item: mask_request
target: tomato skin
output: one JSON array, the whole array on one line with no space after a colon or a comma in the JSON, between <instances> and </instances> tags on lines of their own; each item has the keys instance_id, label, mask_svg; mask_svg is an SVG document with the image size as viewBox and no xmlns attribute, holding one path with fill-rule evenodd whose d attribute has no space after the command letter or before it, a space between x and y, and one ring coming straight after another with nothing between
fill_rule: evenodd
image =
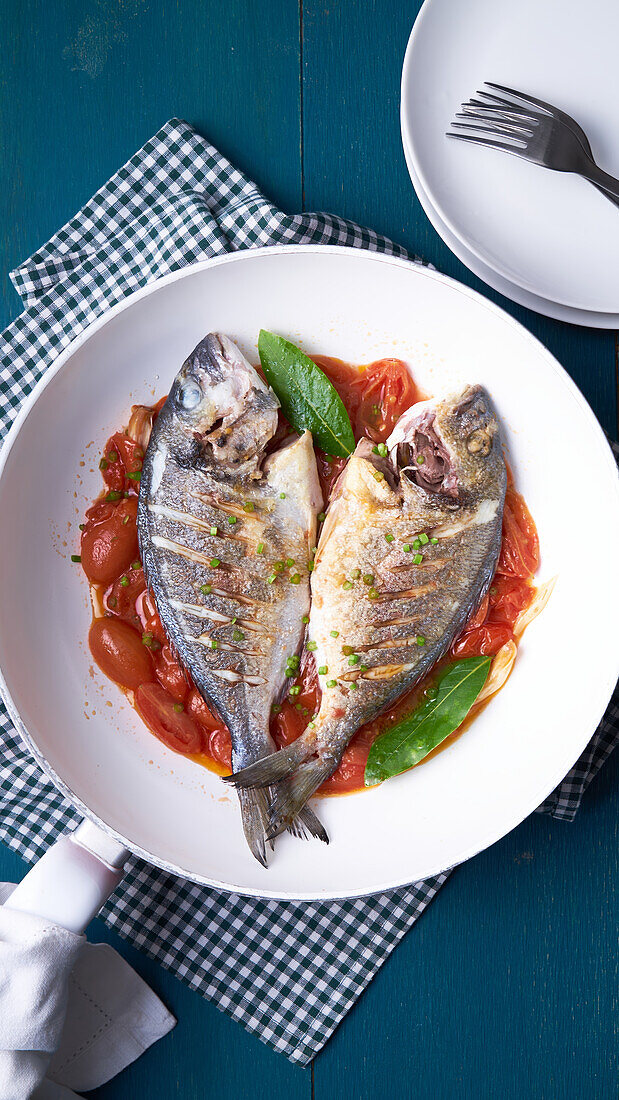
<instances>
[{"instance_id":1,"label":"tomato skin","mask_svg":"<svg viewBox=\"0 0 619 1100\"><path fill-rule=\"evenodd\" d=\"M136 604L146 587L143 569L129 568L124 575L128 583L123 585L119 577L107 590L104 595L103 602L106 612L131 624L141 631L140 619L136 609Z\"/></svg>"},{"instance_id":2,"label":"tomato skin","mask_svg":"<svg viewBox=\"0 0 619 1100\"><path fill-rule=\"evenodd\" d=\"M89 645L93 658L105 674L121 686L134 690L142 683L152 680L153 676L152 660L149 652L142 642L141 635L128 624L118 619L103 617L93 621L89 633Z\"/></svg>"},{"instance_id":3,"label":"tomato skin","mask_svg":"<svg viewBox=\"0 0 619 1100\"><path fill-rule=\"evenodd\" d=\"M91 510L94 514L87 514L87 520L81 538L81 556L82 566L88 578L92 583L109 585L138 558L137 519L137 498L122 499L118 504L105 504L107 512L100 508Z\"/></svg>"},{"instance_id":4,"label":"tomato skin","mask_svg":"<svg viewBox=\"0 0 619 1100\"><path fill-rule=\"evenodd\" d=\"M539 542L536 527L524 500L510 485L506 493L503 517L503 538L497 572L525 579L531 578L539 564Z\"/></svg>"},{"instance_id":5,"label":"tomato skin","mask_svg":"<svg viewBox=\"0 0 619 1100\"><path fill-rule=\"evenodd\" d=\"M366 434L376 443L385 442L399 416L421 397L405 363L398 359L386 358L360 368L333 358L317 356L313 359L327 375L340 395L348 411L356 441Z\"/></svg>"},{"instance_id":6,"label":"tomato skin","mask_svg":"<svg viewBox=\"0 0 619 1100\"><path fill-rule=\"evenodd\" d=\"M201 732L197 724L184 710L174 710L175 706L180 706L159 683L144 683L139 686L135 695L135 703L136 709L148 727L169 749L184 754L198 754L202 746Z\"/></svg>"},{"instance_id":7,"label":"tomato skin","mask_svg":"<svg viewBox=\"0 0 619 1100\"><path fill-rule=\"evenodd\" d=\"M102 458L102 475L107 487L115 491L126 491L137 495L139 488L139 479L127 477L129 473L137 473L141 472L144 453L142 448L124 432L116 432L109 439L104 450ZM116 455L116 459L110 460L110 454Z\"/></svg>"},{"instance_id":8,"label":"tomato skin","mask_svg":"<svg viewBox=\"0 0 619 1100\"><path fill-rule=\"evenodd\" d=\"M154 658L155 674L159 682L168 692L176 702L184 703L189 690L189 680L184 670L176 659L170 646L165 644Z\"/></svg>"},{"instance_id":9,"label":"tomato skin","mask_svg":"<svg viewBox=\"0 0 619 1100\"><path fill-rule=\"evenodd\" d=\"M486 623L462 634L452 645L450 652L452 656L460 658L470 656L493 656L500 650L503 645L513 639L512 629L506 624L487 622Z\"/></svg>"}]
</instances>

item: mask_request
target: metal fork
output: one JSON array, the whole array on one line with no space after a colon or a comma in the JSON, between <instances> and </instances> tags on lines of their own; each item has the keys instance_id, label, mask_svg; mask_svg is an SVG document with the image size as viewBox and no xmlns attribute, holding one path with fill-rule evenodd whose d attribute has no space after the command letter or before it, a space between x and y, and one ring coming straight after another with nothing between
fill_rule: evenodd
<instances>
[{"instance_id":1,"label":"metal fork","mask_svg":"<svg viewBox=\"0 0 619 1100\"><path fill-rule=\"evenodd\" d=\"M486 82L485 86L493 91L478 90L477 96L462 105L462 111L455 116L459 120L451 123L453 129L446 134L450 137L498 149L518 156L550 169L578 174L590 181L612 201L619 206L619 181L604 171L595 163L586 134L573 118L549 103L501 85Z\"/></svg>"}]
</instances>

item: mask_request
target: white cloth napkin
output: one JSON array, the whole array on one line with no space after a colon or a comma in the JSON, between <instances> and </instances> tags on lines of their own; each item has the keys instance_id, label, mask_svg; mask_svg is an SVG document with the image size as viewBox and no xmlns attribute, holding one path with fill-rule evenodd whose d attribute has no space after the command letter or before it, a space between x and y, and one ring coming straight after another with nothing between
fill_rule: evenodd
<instances>
[{"instance_id":1,"label":"white cloth napkin","mask_svg":"<svg viewBox=\"0 0 619 1100\"><path fill-rule=\"evenodd\" d=\"M88 945L86 939L38 917L9 909L11 904L4 905L13 889L12 884L0 883L0 1100L68 1100L77 1096L74 1090L87 1091L107 1082L175 1026L176 1021L155 994L115 950L107 945Z\"/></svg>"}]
</instances>

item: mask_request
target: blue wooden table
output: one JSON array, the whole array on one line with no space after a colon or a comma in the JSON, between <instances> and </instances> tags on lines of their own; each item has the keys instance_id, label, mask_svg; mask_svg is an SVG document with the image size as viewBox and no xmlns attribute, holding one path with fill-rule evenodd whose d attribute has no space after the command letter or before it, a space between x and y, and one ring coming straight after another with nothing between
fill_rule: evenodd
<instances>
[{"instance_id":1,"label":"blue wooden table","mask_svg":"<svg viewBox=\"0 0 619 1100\"><path fill-rule=\"evenodd\" d=\"M401 148L398 117L400 66L419 0L123 0L6 0L0 7L3 64L0 82L0 223L2 227L0 322L7 323L19 309L7 272L53 233L165 120L174 115L188 119L287 211L324 209L372 226L498 302L548 345L581 387L607 431L617 435L617 335L562 325L515 306L486 289L451 254L427 221L410 184ZM535 815L493 848L458 869L309 1070L294 1067L95 921L88 934L118 948L170 1006L180 1021L175 1031L120 1077L91 1094L102 1100L216 1097L220 1100L356 1100L370 1098L437 1100L599 1100L616 1096L613 1040L616 940L617 760L611 760L591 786L577 820L571 826ZM26 868L14 854L1 849L0 879L18 880ZM548 691L565 691L565 684L548 684Z\"/></svg>"}]
</instances>

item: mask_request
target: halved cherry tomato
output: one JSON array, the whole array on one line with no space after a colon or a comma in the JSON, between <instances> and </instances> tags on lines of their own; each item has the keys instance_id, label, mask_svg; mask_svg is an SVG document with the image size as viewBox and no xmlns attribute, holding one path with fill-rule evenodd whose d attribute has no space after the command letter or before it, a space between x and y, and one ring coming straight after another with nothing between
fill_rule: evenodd
<instances>
[{"instance_id":1,"label":"halved cherry tomato","mask_svg":"<svg viewBox=\"0 0 619 1100\"><path fill-rule=\"evenodd\" d=\"M527 581L507 575L497 574L494 579L490 591L490 602L489 619L494 622L502 622L513 627L521 611L528 607L535 591Z\"/></svg>"},{"instance_id":2,"label":"halved cherry tomato","mask_svg":"<svg viewBox=\"0 0 619 1100\"><path fill-rule=\"evenodd\" d=\"M138 687L135 696L135 706L141 717L156 736L171 749L177 752L187 754L196 754L200 752L202 739L199 727L185 711L180 703L177 703L161 685L156 683L144 683Z\"/></svg>"},{"instance_id":3,"label":"halved cherry tomato","mask_svg":"<svg viewBox=\"0 0 619 1100\"><path fill-rule=\"evenodd\" d=\"M376 442L382 442L387 438L400 415L421 397L405 363L397 359L382 359L364 367L358 367L333 358L317 356L314 360L328 376L339 394L348 411L356 441L366 434Z\"/></svg>"},{"instance_id":4,"label":"halved cherry tomato","mask_svg":"<svg viewBox=\"0 0 619 1100\"><path fill-rule=\"evenodd\" d=\"M151 634L161 647L167 643L167 638L153 599L152 595L147 589L136 599L136 611L140 619L144 633Z\"/></svg>"},{"instance_id":5,"label":"halved cherry tomato","mask_svg":"<svg viewBox=\"0 0 619 1100\"><path fill-rule=\"evenodd\" d=\"M93 658L107 676L122 686L134 690L141 684L153 679L153 668L151 656L146 646L142 642L141 635L129 625L121 620L108 617L93 620L89 634L89 645Z\"/></svg>"},{"instance_id":6,"label":"halved cherry tomato","mask_svg":"<svg viewBox=\"0 0 619 1100\"><path fill-rule=\"evenodd\" d=\"M114 491L128 491L136 494L139 490L139 476L128 475L140 475L144 453L142 448L124 432L116 432L109 439L104 450L100 466L105 483Z\"/></svg>"},{"instance_id":7,"label":"halved cherry tomato","mask_svg":"<svg viewBox=\"0 0 619 1100\"><path fill-rule=\"evenodd\" d=\"M137 526L137 499L133 497L119 501L117 504L107 504L105 512L101 507L91 510L94 514L87 514L87 520L81 538L81 556L82 566L89 580L94 583L109 585L138 558Z\"/></svg>"},{"instance_id":8,"label":"halved cherry tomato","mask_svg":"<svg viewBox=\"0 0 619 1100\"><path fill-rule=\"evenodd\" d=\"M136 558L130 568L106 590L103 601L105 609L111 614L141 629L140 619L136 609L136 603L146 587L142 566L136 569L132 567L140 560Z\"/></svg>"},{"instance_id":9,"label":"halved cherry tomato","mask_svg":"<svg viewBox=\"0 0 619 1100\"><path fill-rule=\"evenodd\" d=\"M184 703L189 690L189 679L183 668L176 659L170 646L166 644L156 654L154 659L155 667L155 675L161 684L173 698L177 702Z\"/></svg>"},{"instance_id":10,"label":"halved cherry tomato","mask_svg":"<svg viewBox=\"0 0 619 1100\"><path fill-rule=\"evenodd\" d=\"M451 646L450 653L455 657L464 657L476 655L495 655L501 647L513 638L512 630L507 624L487 622L485 624L462 634Z\"/></svg>"},{"instance_id":11,"label":"halved cherry tomato","mask_svg":"<svg viewBox=\"0 0 619 1100\"><path fill-rule=\"evenodd\" d=\"M206 751L209 756L223 767L230 771L232 770L231 753L231 740L229 730L225 727L220 727L210 732L207 736L207 742Z\"/></svg>"}]
</instances>

